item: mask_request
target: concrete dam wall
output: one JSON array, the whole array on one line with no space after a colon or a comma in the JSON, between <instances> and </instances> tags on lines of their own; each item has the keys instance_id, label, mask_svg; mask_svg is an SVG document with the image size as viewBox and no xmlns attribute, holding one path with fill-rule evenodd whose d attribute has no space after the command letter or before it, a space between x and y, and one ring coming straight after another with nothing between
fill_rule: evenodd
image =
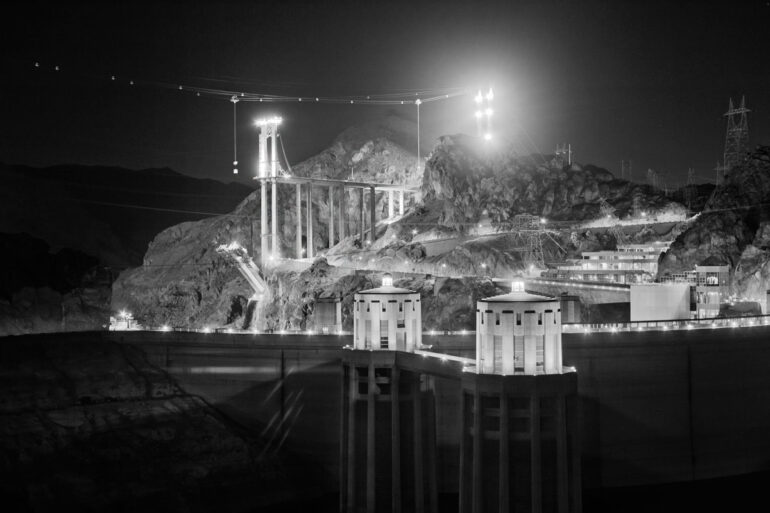
<instances>
[{"instance_id":1,"label":"concrete dam wall","mask_svg":"<svg viewBox=\"0 0 770 513\"><path fill-rule=\"evenodd\" d=\"M770 328L766 327L617 333L564 334L564 363L578 369L584 487L589 488L668 483L770 470ZM248 335L116 332L106 335L111 339L141 347L153 363L168 371L188 392L200 395L223 412L268 440L268 452L286 448L321 462L331 475L339 476L339 428L341 420L341 348L350 342L349 337L294 335ZM460 383L450 371L433 373L436 399L438 490L456 493L458 483L460 410L459 397ZM474 355L474 336L426 335L424 341L438 350L464 356Z\"/></svg>"}]
</instances>

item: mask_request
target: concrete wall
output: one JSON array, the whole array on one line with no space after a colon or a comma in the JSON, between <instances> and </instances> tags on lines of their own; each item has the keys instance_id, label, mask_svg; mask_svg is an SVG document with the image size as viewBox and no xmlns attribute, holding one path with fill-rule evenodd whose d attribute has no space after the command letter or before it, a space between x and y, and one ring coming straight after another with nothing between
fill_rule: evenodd
<instances>
[{"instance_id":1,"label":"concrete wall","mask_svg":"<svg viewBox=\"0 0 770 513\"><path fill-rule=\"evenodd\" d=\"M580 398L584 484L586 488L664 483L770 470L770 334L770 327L630 333L563 334L564 364L577 367ZM188 392L199 394L266 440L269 450L290 449L324 463L331 477L338 476L341 371L339 347L351 343L350 337L287 335L241 335L113 332L106 337L142 347L153 362L169 371ZM459 460L459 381L450 372L435 379L439 491L456 491ZM474 335L462 336L425 336L424 343L460 356L474 355Z\"/></svg>"},{"instance_id":2,"label":"concrete wall","mask_svg":"<svg viewBox=\"0 0 770 513\"><path fill-rule=\"evenodd\" d=\"M628 287L613 287L610 285L607 286L612 289L600 288L604 285L600 283L582 282L571 282L565 279L563 283L554 284L545 282L554 282L557 280L551 280L543 278L543 281L535 280L526 280L525 283L526 290L534 293L552 296L559 296L563 293L580 297L581 303L588 304L595 304L628 302L630 298Z\"/></svg>"},{"instance_id":3,"label":"concrete wall","mask_svg":"<svg viewBox=\"0 0 770 513\"><path fill-rule=\"evenodd\" d=\"M671 283L669 284L648 284L630 285L630 321L667 320L690 319L690 285L686 283Z\"/></svg>"}]
</instances>

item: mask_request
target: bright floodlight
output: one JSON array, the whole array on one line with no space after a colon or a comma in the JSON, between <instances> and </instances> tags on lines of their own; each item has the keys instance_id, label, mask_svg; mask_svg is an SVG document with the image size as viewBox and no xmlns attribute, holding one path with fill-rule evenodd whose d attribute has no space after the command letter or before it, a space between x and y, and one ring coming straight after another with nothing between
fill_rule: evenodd
<instances>
[{"instance_id":1,"label":"bright floodlight","mask_svg":"<svg viewBox=\"0 0 770 513\"><path fill-rule=\"evenodd\" d=\"M490 141L492 139L492 135L491 133L487 133L484 135L484 139L487 141Z\"/></svg>"},{"instance_id":2,"label":"bright floodlight","mask_svg":"<svg viewBox=\"0 0 770 513\"><path fill-rule=\"evenodd\" d=\"M255 123L256 126L274 125L278 125L282 123L282 119L281 117L273 116L275 117L268 118L264 118L256 120Z\"/></svg>"},{"instance_id":3,"label":"bright floodlight","mask_svg":"<svg viewBox=\"0 0 770 513\"><path fill-rule=\"evenodd\" d=\"M479 104L483 101L483 97L481 91L479 90L477 95L475 96L474 101L478 104Z\"/></svg>"},{"instance_id":4,"label":"bright floodlight","mask_svg":"<svg viewBox=\"0 0 770 513\"><path fill-rule=\"evenodd\" d=\"M382 282L382 286L385 287L392 287L393 285L393 279L391 275L386 273L383 277Z\"/></svg>"},{"instance_id":5,"label":"bright floodlight","mask_svg":"<svg viewBox=\"0 0 770 513\"><path fill-rule=\"evenodd\" d=\"M481 110L475 112L475 117L477 118L481 118L483 114Z\"/></svg>"},{"instance_id":6,"label":"bright floodlight","mask_svg":"<svg viewBox=\"0 0 770 513\"><path fill-rule=\"evenodd\" d=\"M488 117L492 116L494 111L490 108L487 108L485 112Z\"/></svg>"},{"instance_id":7,"label":"bright floodlight","mask_svg":"<svg viewBox=\"0 0 770 513\"><path fill-rule=\"evenodd\" d=\"M512 281L512 292L524 292L524 282L520 280L516 280Z\"/></svg>"},{"instance_id":8,"label":"bright floodlight","mask_svg":"<svg viewBox=\"0 0 770 513\"><path fill-rule=\"evenodd\" d=\"M494 97L492 88L491 87L488 93L487 92L486 99L489 101L491 101Z\"/></svg>"}]
</instances>

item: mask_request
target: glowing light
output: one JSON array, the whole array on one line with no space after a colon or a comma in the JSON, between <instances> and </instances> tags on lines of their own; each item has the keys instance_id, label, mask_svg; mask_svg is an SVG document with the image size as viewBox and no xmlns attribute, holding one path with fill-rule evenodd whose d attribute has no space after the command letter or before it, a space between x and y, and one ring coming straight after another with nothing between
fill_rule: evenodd
<instances>
[{"instance_id":1,"label":"glowing light","mask_svg":"<svg viewBox=\"0 0 770 513\"><path fill-rule=\"evenodd\" d=\"M484 140L489 141L492 139L492 134L490 133L485 133L484 136Z\"/></svg>"},{"instance_id":2,"label":"glowing light","mask_svg":"<svg viewBox=\"0 0 770 513\"><path fill-rule=\"evenodd\" d=\"M393 285L393 279L391 275L387 273L383 276L382 281L382 286L385 287L392 287Z\"/></svg>"},{"instance_id":3,"label":"glowing light","mask_svg":"<svg viewBox=\"0 0 770 513\"><path fill-rule=\"evenodd\" d=\"M542 224L546 224L547 221L546 218L540 218L540 223Z\"/></svg>"},{"instance_id":4,"label":"glowing light","mask_svg":"<svg viewBox=\"0 0 770 513\"><path fill-rule=\"evenodd\" d=\"M479 104L483 101L483 97L481 92L480 89L474 99L475 103Z\"/></svg>"},{"instance_id":5,"label":"glowing light","mask_svg":"<svg viewBox=\"0 0 770 513\"><path fill-rule=\"evenodd\" d=\"M475 117L477 118L481 118L483 114L482 115L482 111L476 111L475 113Z\"/></svg>"},{"instance_id":6,"label":"glowing light","mask_svg":"<svg viewBox=\"0 0 770 513\"><path fill-rule=\"evenodd\" d=\"M514 292L524 292L524 282L520 280L513 280L511 284L511 291Z\"/></svg>"},{"instance_id":7,"label":"glowing light","mask_svg":"<svg viewBox=\"0 0 770 513\"><path fill-rule=\"evenodd\" d=\"M255 125L261 127L261 126L270 125L278 125L282 123L282 119L281 117L273 116L275 117L267 118L262 118L255 121Z\"/></svg>"},{"instance_id":8,"label":"glowing light","mask_svg":"<svg viewBox=\"0 0 770 513\"><path fill-rule=\"evenodd\" d=\"M490 101L494 98L494 96L492 88L490 88L488 94L487 92L486 98L489 102Z\"/></svg>"},{"instance_id":9,"label":"glowing light","mask_svg":"<svg viewBox=\"0 0 770 513\"><path fill-rule=\"evenodd\" d=\"M211 333L212 331L213 330L209 327L204 327L202 330L203 333Z\"/></svg>"},{"instance_id":10,"label":"glowing light","mask_svg":"<svg viewBox=\"0 0 770 513\"><path fill-rule=\"evenodd\" d=\"M161 331L166 332L170 331L171 329L168 325L164 325L161 327Z\"/></svg>"},{"instance_id":11,"label":"glowing light","mask_svg":"<svg viewBox=\"0 0 770 513\"><path fill-rule=\"evenodd\" d=\"M422 101L419 99L418 98L415 102L415 103L417 106L421 105Z\"/></svg>"},{"instance_id":12,"label":"glowing light","mask_svg":"<svg viewBox=\"0 0 770 513\"><path fill-rule=\"evenodd\" d=\"M494 112L493 109L489 108L488 107L485 111L485 113L487 117L491 117L492 116Z\"/></svg>"},{"instance_id":13,"label":"glowing light","mask_svg":"<svg viewBox=\"0 0 770 513\"><path fill-rule=\"evenodd\" d=\"M417 230L415 229L412 230L412 235L416 235L417 234Z\"/></svg>"}]
</instances>

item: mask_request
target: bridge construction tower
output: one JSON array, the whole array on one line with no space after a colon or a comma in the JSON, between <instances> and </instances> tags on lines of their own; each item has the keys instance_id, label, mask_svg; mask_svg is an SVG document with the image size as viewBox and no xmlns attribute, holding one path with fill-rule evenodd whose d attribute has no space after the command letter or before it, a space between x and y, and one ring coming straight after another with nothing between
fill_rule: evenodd
<instances>
[{"instance_id":1,"label":"bridge construction tower","mask_svg":"<svg viewBox=\"0 0 770 513\"><path fill-rule=\"evenodd\" d=\"M355 294L353 347L343 352L340 463L340 512L345 513L437 512L436 437L434 378L418 366L400 361L405 357L414 357L415 350L420 349L422 332L420 294L414 291L393 286L392 276L385 274L382 286Z\"/></svg>"},{"instance_id":2,"label":"bridge construction tower","mask_svg":"<svg viewBox=\"0 0 770 513\"><path fill-rule=\"evenodd\" d=\"M562 366L562 354L560 301L556 298L527 293L522 281L514 281L511 293L478 300L476 318L476 373L466 372L462 377L460 463L460 513L513 512L581 512L581 476L577 405L577 375L574 368Z\"/></svg>"},{"instance_id":3,"label":"bridge construction tower","mask_svg":"<svg viewBox=\"0 0 770 513\"><path fill-rule=\"evenodd\" d=\"M261 261L263 265L280 256L280 242L277 235L277 194L278 158L277 147L278 127L283 120L279 117L273 117L259 120L255 124L260 128L259 141L258 166L256 179L260 179L261 197L260 239L261 243ZM268 230L268 205L267 192L268 182L271 186L271 206L270 227Z\"/></svg>"},{"instance_id":4,"label":"bridge construction tower","mask_svg":"<svg viewBox=\"0 0 770 513\"><path fill-rule=\"evenodd\" d=\"M748 150L749 139L747 115L750 110L745 107L745 96L742 96L739 108L735 108L732 98L729 99L729 106L728 110L724 115L727 119L727 123L724 153L721 172L723 178L727 178L733 167L739 163Z\"/></svg>"}]
</instances>

